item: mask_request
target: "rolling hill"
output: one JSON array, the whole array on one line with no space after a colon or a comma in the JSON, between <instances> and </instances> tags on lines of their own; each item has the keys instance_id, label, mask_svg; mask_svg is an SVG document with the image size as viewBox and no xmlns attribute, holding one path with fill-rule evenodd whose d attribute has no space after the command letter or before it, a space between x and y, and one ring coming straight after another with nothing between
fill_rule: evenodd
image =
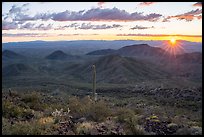
<instances>
[{"instance_id":1,"label":"rolling hill","mask_svg":"<svg viewBox=\"0 0 204 137\"><path fill-rule=\"evenodd\" d=\"M179 55L178 54L176 59L181 63L197 63L202 64L202 53L198 52L195 52L191 53L186 53Z\"/></svg>"},{"instance_id":2,"label":"rolling hill","mask_svg":"<svg viewBox=\"0 0 204 137\"><path fill-rule=\"evenodd\" d=\"M58 51L55 51L47 56L46 55L45 59L56 60L60 60L71 59L75 59L79 57L77 56L75 56L67 54L60 50L56 50Z\"/></svg>"},{"instance_id":3,"label":"rolling hill","mask_svg":"<svg viewBox=\"0 0 204 137\"><path fill-rule=\"evenodd\" d=\"M147 56L145 57L150 56L159 56L163 55L163 54L165 51L163 49L155 47L152 47L147 44L140 44L136 45L132 45L123 47L117 50L117 52L119 55L128 56Z\"/></svg>"},{"instance_id":4,"label":"rolling hill","mask_svg":"<svg viewBox=\"0 0 204 137\"><path fill-rule=\"evenodd\" d=\"M123 47L117 50L110 50L109 48L108 53L109 54L115 54L123 56L131 57L144 58L161 58L165 56L168 56L168 52L167 54L163 49L156 47L152 47L147 44L133 44L135 45L131 45ZM87 54L88 55L107 55L107 50L96 50L98 51L94 51Z\"/></svg>"},{"instance_id":5,"label":"rolling hill","mask_svg":"<svg viewBox=\"0 0 204 137\"><path fill-rule=\"evenodd\" d=\"M85 55L105 55L114 54L116 50L112 49L104 49L102 50L98 50L91 52L90 52Z\"/></svg>"},{"instance_id":6,"label":"rolling hill","mask_svg":"<svg viewBox=\"0 0 204 137\"><path fill-rule=\"evenodd\" d=\"M25 56L18 54L10 50L4 50L2 53L2 58L3 60L8 59L24 59L25 57Z\"/></svg>"},{"instance_id":7,"label":"rolling hill","mask_svg":"<svg viewBox=\"0 0 204 137\"><path fill-rule=\"evenodd\" d=\"M148 62L145 62L126 57L122 57L118 55L108 55L98 59L98 60L94 62L90 62L84 65L77 67L73 72L72 70L72 75L81 79L82 80L88 81L90 82L92 78L92 67L91 69L92 64L96 64L97 78L97 82L106 83L129 83L137 81L143 81L148 80L161 79L166 78L169 74L160 68Z\"/></svg>"},{"instance_id":8,"label":"rolling hill","mask_svg":"<svg viewBox=\"0 0 204 137\"><path fill-rule=\"evenodd\" d=\"M8 65L4 67L3 66L2 72L2 76L4 77L19 76L19 75L28 73L33 74L35 71L29 66L21 63L18 63L14 64Z\"/></svg>"}]
</instances>

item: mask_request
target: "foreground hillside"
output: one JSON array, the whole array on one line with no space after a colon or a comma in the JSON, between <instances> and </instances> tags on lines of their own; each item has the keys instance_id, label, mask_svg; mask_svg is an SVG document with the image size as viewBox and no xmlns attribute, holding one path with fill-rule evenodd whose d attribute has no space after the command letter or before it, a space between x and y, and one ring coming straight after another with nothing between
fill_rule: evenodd
<instances>
[{"instance_id":1,"label":"foreground hillside","mask_svg":"<svg viewBox=\"0 0 204 137\"><path fill-rule=\"evenodd\" d=\"M18 91L11 88L10 92L7 90L3 90L2 95L2 135L43 135L47 134L52 135L176 135L202 135L202 124L201 95L202 89L165 89L159 88L150 90L140 89L119 89L97 90L98 96L98 100L95 102L88 96L84 94L79 96L75 96L68 91L66 92L58 91L57 94L49 91Z\"/></svg>"}]
</instances>

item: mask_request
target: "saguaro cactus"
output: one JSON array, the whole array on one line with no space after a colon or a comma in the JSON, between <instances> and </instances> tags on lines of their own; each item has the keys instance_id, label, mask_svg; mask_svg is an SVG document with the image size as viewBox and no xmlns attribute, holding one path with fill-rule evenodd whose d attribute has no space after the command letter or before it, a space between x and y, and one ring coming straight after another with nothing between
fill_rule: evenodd
<instances>
[{"instance_id":1,"label":"saguaro cactus","mask_svg":"<svg viewBox=\"0 0 204 137\"><path fill-rule=\"evenodd\" d=\"M11 89L9 87L9 96L12 96Z\"/></svg>"},{"instance_id":2,"label":"saguaro cactus","mask_svg":"<svg viewBox=\"0 0 204 137\"><path fill-rule=\"evenodd\" d=\"M96 102L97 99L96 94L96 72L95 65L92 66L93 70L93 98Z\"/></svg>"}]
</instances>

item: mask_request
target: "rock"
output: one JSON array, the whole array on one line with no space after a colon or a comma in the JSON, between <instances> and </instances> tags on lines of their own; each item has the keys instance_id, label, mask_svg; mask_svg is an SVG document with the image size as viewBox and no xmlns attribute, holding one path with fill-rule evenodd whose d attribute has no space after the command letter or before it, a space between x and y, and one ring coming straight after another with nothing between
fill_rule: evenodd
<instances>
[{"instance_id":1,"label":"rock","mask_svg":"<svg viewBox=\"0 0 204 137\"><path fill-rule=\"evenodd\" d=\"M24 117L28 120L33 118L34 116L34 114L29 114Z\"/></svg>"},{"instance_id":2,"label":"rock","mask_svg":"<svg viewBox=\"0 0 204 137\"><path fill-rule=\"evenodd\" d=\"M111 134L113 135L117 135L119 134L115 131L111 131Z\"/></svg>"},{"instance_id":3,"label":"rock","mask_svg":"<svg viewBox=\"0 0 204 137\"><path fill-rule=\"evenodd\" d=\"M174 123L171 123L167 125L168 131L167 129L168 134L172 134L176 132L178 130L179 126L178 125Z\"/></svg>"},{"instance_id":4,"label":"rock","mask_svg":"<svg viewBox=\"0 0 204 137\"><path fill-rule=\"evenodd\" d=\"M81 118L76 121L77 122L82 123L86 121L86 118L84 117Z\"/></svg>"},{"instance_id":5,"label":"rock","mask_svg":"<svg viewBox=\"0 0 204 137\"><path fill-rule=\"evenodd\" d=\"M192 128L191 126L191 134L194 135L202 135L202 128L197 126L193 126Z\"/></svg>"},{"instance_id":6,"label":"rock","mask_svg":"<svg viewBox=\"0 0 204 137\"><path fill-rule=\"evenodd\" d=\"M171 129L175 129L178 128L178 125L174 123L171 123L166 126Z\"/></svg>"},{"instance_id":7,"label":"rock","mask_svg":"<svg viewBox=\"0 0 204 137\"><path fill-rule=\"evenodd\" d=\"M174 134L179 135L191 135L191 131L190 128L186 127L184 127L179 129L178 129L176 133Z\"/></svg>"}]
</instances>

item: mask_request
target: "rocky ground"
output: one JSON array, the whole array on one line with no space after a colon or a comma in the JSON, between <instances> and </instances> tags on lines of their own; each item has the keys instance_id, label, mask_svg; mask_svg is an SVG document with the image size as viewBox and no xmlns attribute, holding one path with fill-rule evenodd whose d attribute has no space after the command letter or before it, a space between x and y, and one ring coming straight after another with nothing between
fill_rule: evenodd
<instances>
[{"instance_id":1,"label":"rocky ground","mask_svg":"<svg viewBox=\"0 0 204 137\"><path fill-rule=\"evenodd\" d=\"M90 97L85 95L81 98L70 95L65 96L59 95L54 96L51 94L38 91L28 92L21 92L13 91L9 92L8 90L2 92L2 107L3 111L2 116L2 134L42 134L77 135L158 135L202 135L202 88L188 88L183 89L173 88L156 88L152 89L138 88L136 89L125 88L121 89L116 89L108 90L98 89L97 92L99 96L95 103Z\"/></svg>"}]
</instances>

